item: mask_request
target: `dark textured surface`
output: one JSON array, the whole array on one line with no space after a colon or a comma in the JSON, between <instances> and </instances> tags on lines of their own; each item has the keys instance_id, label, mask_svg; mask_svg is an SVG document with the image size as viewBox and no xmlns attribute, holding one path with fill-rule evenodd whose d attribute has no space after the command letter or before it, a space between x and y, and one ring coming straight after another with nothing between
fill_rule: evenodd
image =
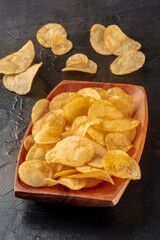
<instances>
[{"instance_id":1,"label":"dark textured surface","mask_svg":"<svg viewBox=\"0 0 160 240\"><path fill-rule=\"evenodd\" d=\"M155 0L127 0L80 1L56 0L0 0L0 58L5 56L17 50L30 39L34 42L36 53L35 62L44 61L43 67L39 71L33 83L31 92L25 96L19 96L6 90L0 81L0 197L0 239L9 240L52 239L59 240L84 239L88 240L107 239L117 240L121 239L148 240L160 240L160 159L160 136L159 127L160 117L159 110L160 102L159 98L160 92L160 2ZM98 81L136 84L144 86L148 97L149 109L149 124L146 142L140 164L142 171L142 180L131 182L117 206L113 208L84 208L61 206L27 201L14 198L13 188L16 160L22 139L30 120L31 109L35 101L45 96L63 79ZM146 56L146 62L143 68L137 72L126 76L117 77L110 73L109 65L115 57L98 55L91 47L89 41L89 30L94 23L100 23L106 26L110 24L117 24L123 29L125 33L142 43L142 50ZM67 30L69 39L73 41L74 47L71 52L63 56L54 56L50 50L41 47L38 43L35 36L37 29L48 22L56 22L62 24ZM98 63L98 71L96 75L92 75L81 73L61 73L60 69L65 66L65 62L68 56L78 52L83 52L91 59Z\"/></svg>"}]
</instances>

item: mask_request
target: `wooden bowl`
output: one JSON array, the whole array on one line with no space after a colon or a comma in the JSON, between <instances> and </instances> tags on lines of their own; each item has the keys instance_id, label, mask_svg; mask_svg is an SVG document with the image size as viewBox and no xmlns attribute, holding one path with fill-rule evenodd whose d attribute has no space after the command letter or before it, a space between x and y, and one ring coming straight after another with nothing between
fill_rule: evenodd
<instances>
[{"instance_id":1,"label":"wooden bowl","mask_svg":"<svg viewBox=\"0 0 160 240\"><path fill-rule=\"evenodd\" d=\"M16 197L38 201L51 202L51 203L72 205L83 206L113 206L117 204L119 200L130 181L129 180L114 178L115 185L111 185L110 183L104 182L93 188L83 189L76 191L71 190L66 187L59 185L49 188L35 188L25 185L20 179L18 175L18 169L20 165L25 159L27 152L24 147L23 142L19 154L18 158L16 171L15 178L15 184L14 189ZM130 156L134 158L138 163L140 160L144 145L146 136L148 120L148 108L146 94L144 88L140 86L126 84L108 83L78 81L65 80L58 84L48 96L47 99L51 100L58 94L67 91L77 91L82 88L87 87L98 87L106 89L113 87L119 87L133 97L137 104L137 108L134 114L133 118L140 120L141 123L137 130L137 134L133 144L134 148L129 152ZM25 137L31 134L32 126L32 122L28 128L24 137Z\"/></svg>"}]
</instances>

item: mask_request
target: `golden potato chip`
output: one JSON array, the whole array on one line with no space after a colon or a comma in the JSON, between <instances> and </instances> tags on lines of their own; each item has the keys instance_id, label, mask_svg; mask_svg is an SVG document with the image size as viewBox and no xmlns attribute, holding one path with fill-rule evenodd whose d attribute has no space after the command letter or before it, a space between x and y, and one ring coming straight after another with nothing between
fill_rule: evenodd
<instances>
[{"instance_id":1,"label":"golden potato chip","mask_svg":"<svg viewBox=\"0 0 160 240\"><path fill-rule=\"evenodd\" d=\"M54 37L51 43L51 48L52 52L56 55L63 55L70 51L72 49L73 45L71 41L63 37L55 36L57 37Z\"/></svg>"},{"instance_id":2,"label":"golden potato chip","mask_svg":"<svg viewBox=\"0 0 160 240\"><path fill-rule=\"evenodd\" d=\"M105 144L104 140L106 133L100 130L96 129L95 128L90 126L87 130L87 132L91 138L97 142L98 143L102 145L106 145Z\"/></svg>"},{"instance_id":3,"label":"golden potato chip","mask_svg":"<svg viewBox=\"0 0 160 240\"><path fill-rule=\"evenodd\" d=\"M121 88L117 87L111 87L113 88L109 88L106 92L107 94L107 98L108 98L115 95L120 95L125 93Z\"/></svg>"},{"instance_id":4,"label":"golden potato chip","mask_svg":"<svg viewBox=\"0 0 160 240\"><path fill-rule=\"evenodd\" d=\"M77 71L89 73L94 74L97 72L97 65L94 61L90 60L88 60L88 64L87 65L81 64L77 64L70 66L68 66L64 68L61 70L62 72L69 71Z\"/></svg>"},{"instance_id":5,"label":"golden potato chip","mask_svg":"<svg viewBox=\"0 0 160 240\"><path fill-rule=\"evenodd\" d=\"M73 173L76 173L79 172L75 169L68 169L70 170L66 170L55 173L54 177L53 178L55 179L59 177L69 175Z\"/></svg>"},{"instance_id":6,"label":"golden potato chip","mask_svg":"<svg viewBox=\"0 0 160 240\"><path fill-rule=\"evenodd\" d=\"M106 99L108 97L107 92L105 89L97 87L94 87L94 88L99 94L102 99ZM97 98L97 100L98 100L98 99Z\"/></svg>"},{"instance_id":7,"label":"golden potato chip","mask_svg":"<svg viewBox=\"0 0 160 240\"><path fill-rule=\"evenodd\" d=\"M145 61L145 56L142 52L138 51L129 51L124 53L115 59L110 66L110 69L113 74L118 75L123 75L131 73L138 70L139 69L144 65Z\"/></svg>"},{"instance_id":8,"label":"golden potato chip","mask_svg":"<svg viewBox=\"0 0 160 240\"><path fill-rule=\"evenodd\" d=\"M99 129L99 128L105 131L110 132L124 132L132 129L136 127L141 123L139 122L141 121L132 119L128 119L122 118L124 119L107 120L105 120L99 125L101 126L97 125L95 127Z\"/></svg>"},{"instance_id":9,"label":"golden potato chip","mask_svg":"<svg viewBox=\"0 0 160 240\"><path fill-rule=\"evenodd\" d=\"M57 124L61 126L61 128L64 128L66 121L64 113L65 112L61 109L56 109L58 110L53 110L49 112L44 115L38 120L33 124L32 131L32 133L35 137L35 134L39 131L47 124L49 124L49 126L48 127L52 125L52 123L55 124Z\"/></svg>"},{"instance_id":10,"label":"golden potato chip","mask_svg":"<svg viewBox=\"0 0 160 240\"><path fill-rule=\"evenodd\" d=\"M86 165L84 165L80 167L76 167L77 171L83 173L85 173L97 171L101 171L101 169L98 169L98 168Z\"/></svg>"},{"instance_id":11,"label":"golden potato chip","mask_svg":"<svg viewBox=\"0 0 160 240\"><path fill-rule=\"evenodd\" d=\"M87 65L88 63L88 57L85 55L80 53L76 53L78 54L75 54L69 57L66 62L66 67L68 67L72 66L76 64L82 64Z\"/></svg>"},{"instance_id":12,"label":"golden potato chip","mask_svg":"<svg viewBox=\"0 0 160 240\"><path fill-rule=\"evenodd\" d=\"M53 23L49 23L45 25L40 28L37 33L37 39L40 44L44 47L49 48L51 47L51 45L53 38L59 36L57 37L62 37L67 38L67 33L63 26L59 24Z\"/></svg>"},{"instance_id":13,"label":"golden potato chip","mask_svg":"<svg viewBox=\"0 0 160 240\"><path fill-rule=\"evenodd\" d=\"M37 101L35 105L33 106L32 111L31 118L32 116L32 122L33 124L45 114L50 111L49 110L50 101L46 99L42 99L38 101Z\"/></svg>"},{"instance_id":14,"label":"golden potato chip","mask_svg":"<svg viewBox=\"0 0 160 240\"><path fill-rule=\"evenodd\" d=\"M42 187L47 186L46 182L45 181L46 178L52 178L53 176L52 170L48 163L44 161L40 160L32 160L30 161L26 161L21 164L19 168L19 176L22 182L30 186L35 187Z\"/></svg>"},{"instance_id":15,"label":"golden potato chip","mask_svg":"<svg viewBox=\"0 0 160 240\"><path fill-rule=\"evenodd\" d=\"M84 97L89 97L87 96L95 98L97 100L101 99L101 97L99 93L93 88L83 88L78 91L77 92L78 94Z\"/></svg>"},{"instance_id":16,"label":"golden potato chip","mask_svg":"<svg viewBox=\"0 0 160 240\"><path fill-rule=\"evenodd\" d=\"M128 138L131 143L132 143L136 136L137 131L136 128L134 128L129 130L121 133L123 133L123 135L124 135Z\"/></svg>"},{"instance_id":17,"label":"golden potato chip","mask_svg":"<svg viewBox=\"0 0 160 240\"><path fill-rule=\"evenodd\" d=\"M59 177L61 178L57 180L49 179L50 178L46 179L46 183L51 186L53 186L57 184L60 184L69 188L73 190L79 190L85 187L86 183L86 179L73 179L66 177Z\"/></svg>"},{"instance_id":18,"label":"golden potato chip","mask_svg":"<svg viewBox=\"0 0 160 240\"><path fill-rule=\"evenodd\" d=\"M53 110L62 109L66 103L72 99L72 98L80 96L78 95L80 94L73 92L65 92L61 93L54 97L50 103L50 107L49 105L50 111Z\"/></svg>"},{"instance_id":19,"label":"golden potato chip","mask_svg":"<svg viewBox=\"0 0 160 240\"><path fill-rule=\"evenodd\" d=\"M91 139L94 149L94 153L99 156L102 157L106 154L107 151L105 147L99 144L92 140Z\"/></svg>"},{"instance_id":20,"label":"golden potato chip","mask_svg":"<svg viewBox=\"0 0 160 240\"><path fill-rule=\"evenodd\" d=\"M87 119L89 120L85 123L79 126L79 127L75 133L73 134L76 135L81 136L85 136L85 135L87 131L90 126L96 125L101 123L101 120L99 119L94 118L92 119Z\"/></svg>"},{"instance_id":21,"label":"golden potato chip","mask_svg":"<svg viewBox=\"0 0 160 240\"><path fill-rule=\"evenodd\" d=\"M34 140L34 136L33 135L29 135L25 138L24 142L24 146L27 151L29 151L30 148L34 145L35 141Z\"/></svg>"},{"instance_id":22,"label":"golden potato chip","mask_svg":"<svg viewBox=\"0 0 160 240\"><path fill-rule=\"evenodd\" d=\"M96 186L102 182L104 181L100 179L88 178L87 180L86 178L86 183L85 188L91 188Z\"/></svg>"},{"instance_id":23,"label":"golden potato chip","mask_svg":"<svg viewBox=\"0 0 160 240\"><path fill-rule=\"evenodd\" d=\"M20 50L12 54L11 54L4 58L0 60L0 73L7 74L17 74L26 71L30 66L35 56L35 53L34 46L31 40L29 40Z\"/></svg>"},{"instance_id":24,"label":"golden potato chip","mask_svg":"<svg viewBox=\"0 0 160 240\"><path fill-rule=\"evenodd\" d=\"M88 111L88 115L89 117L93 117L111 119L119 119L123 117L123 114L112 104L109 101L100 99L100 100L95 101L91 106Z\"/></svg>"},{"instance_id":25,"label":"golden potato chip","mask_svg":"<svg viewBox=\"0 0 160 240\"><path fill-rule=\"evenodd\" d=\"M92 142L87 138L86 137L78 136L73 136L65 138L57 143L53 149L46 154L46 159L48 162L52 162L59 163L69 166L74 167L82 166L83 165L91 160L94 154L94 150Z\"/></svg>"},{"instance_id":26,"label":"golden potato chip","mask_svg":"<svg viewBox=\"0 0 160 240\"><path fill-rule=\"evenodd\" d=\"M112 176L115 176L121 178L132 179L136 180L141 178L141 174L139 166L137 162L133 159L126 153L120 150L112 150L107 152L103 159L103 163L104 167L108 173Z\"/></svg>"},{"instance_id":27,"label":"golden potato chip","mask_svg":"<svg viewBox=\"0 0 160 240\"><path fill-rule=\"evenodd\" d=\"M104 32L104 40L107 47L109 51L115 55L120 55L128 51L134 50L138 50L141 48L141 44L138 42L132 39L125 35L117 25L111 25L107 27Z\"/></svg>"},{"instance_id":28,"label":"golden potato chip","mask_svg":"<svg viewBox=\"0 0 160 240\"><path fill-rule=\"evenodd\" d=\"M63 108L66 119L70 122L73 122L75 118L79 116L86 115L88 112L89 106L88 102L84 97L80 96L81 97L76 97L72 99L68 102L67 102Z\"/></svg>"},{"instance_id":29,"label":"golden potato chip","mask_svg":"<svg viewBox=\"0 0 160 240\"><path fill-rule=\"evenodd\" d=\"M12 91L18 94L23 95L27 94L31 89L32 83L35 76L37 72L42 65L42 62L38 64L35 64L29 68L24 72L18 74L4 75L3 79L3 83L5 87L6 88L10 91Z\"/></svg>"},{"instance_id":30,"label":"golden potato chip","mask_svg":"<svg viewBox=\"0 0 160 240\"><path fill-rule=\"evenodd\" d=\"M104 35L105 27L103 25L99 24L95 24L95 26L94 24L90 30L90 41L91 45L96 52L103 55L110 55L113 53L110 53L104 41Z\"/></svg>"},{"instance_id":31,"label":"golden potato chip","mask_svg":"<svg viewBox=\"0 0 160 240\"><path fill-rule=\"evenodd\" d=\"M89 120L90 119L86 116L80 116L76 118L75 118L71 126L71 133L72 135L76 135L77 132L81 125L82 125L88 122Z\"/></svg>"},{"instance_id":32,"label":"golden potato chip","mask_svg":"<svg viewBox=\"0 0 160 240\"><path fill-rule=\"evenodd\" d=\"M45 160L45 154L54 147L55 144L42 144L34 143L34 144L29 150L26 157L26 161L39 159L40 160Z\"/></svg>"},{"instance_id":33,"label":"golden potato chip","mask_svg":"<svg viewBox=\"0 0 160 240\"><path fill-rule=\"evenodd\" d=\"M133 146L127 137L121 133L111 133L107 134L107 135L105 139L105 143L108 151L111 150L121 150L125 152L127 152L130 148L134 147Z\"/></svg>"},{"instance_id":34,"label":"golden potato chip","mask_svg":"<svg viewBox=\"0 0 160 240\"><path fill-rule=\"evenodd\" d=\"M96 155L95 154L91 161L87 163L89 166L97 168L103 168L102 158ZM106 153L103 155L104 156Z\"/></svg>"}]
</instances>

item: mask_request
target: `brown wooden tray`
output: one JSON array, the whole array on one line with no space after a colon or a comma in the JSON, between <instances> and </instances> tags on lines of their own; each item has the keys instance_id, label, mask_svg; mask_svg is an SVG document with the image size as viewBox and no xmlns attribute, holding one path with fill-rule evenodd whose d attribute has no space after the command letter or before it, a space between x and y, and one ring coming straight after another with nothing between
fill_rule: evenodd
<instances>
[{"instance_id":1,"label":"brown wooden tray","mask_svg":"<svg viewBox=\"0 0 160 240\"><path fill-rule=\"evenodd\" d=\"M113 206L117 204L119 200L126 188L130 181L129 180L114 178L115 185L111 185L110 183L104 182L93 188L83 189L76 191L71 190L65 187L59 185L49 188L35 188L28 186L22 182L19 178L18 174L18 170L19 166L25 159L27 152L24 147L23 142L19 154L17 164L15 178L15 183L14 188L15 196L21 198L26 199L30 199L36 201L51 202L51 203L72 205L81 206ZM140 160L144 145L146 136L148 121L148 107L146 94L144 88L140 86L126 84L108 83L93 82L77 81L64 80L54 88L52 92L48 95L47 99L51 100L55 96L60 93L67 91L76 91L82 88L87 87L100 87L106 89L113 87L119 87L129 94L133 97L137 104L137 108L134 114L133 118L140 120L141 123L137 130L137 134L135 139L133 143L134 148L129 152L130 156L134 158L138 163ZM32 126L32 122L28 128L24 137L24 139L31 134Z\"/></svg>"}]
</instances>

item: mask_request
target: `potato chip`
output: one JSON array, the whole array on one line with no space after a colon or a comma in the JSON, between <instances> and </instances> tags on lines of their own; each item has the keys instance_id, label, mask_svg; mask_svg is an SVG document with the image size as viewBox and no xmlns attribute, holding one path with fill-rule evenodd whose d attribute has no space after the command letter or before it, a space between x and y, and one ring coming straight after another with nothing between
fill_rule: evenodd
<instances>
[{"instance_id":1,"label":"potato chip","mask_svg":"<svg viewBox=\"0 0 160 240\"><path fill-rule=\"evenodd\" d=\"M93 88L83 88L78 91L77 92L78 94L84 97L89 97L87 96L95 98L97 100L101 99L101 97L99 93Z\"/></svg>"},{"instance_id":2,"label":"potato chip","mask_svg":"<svg viewBox=\"0 0 160 240\"><path fill-rule=\"evenodd\" d=\"M26 161L39 159L40 160L45 160L45 154L53 148L55 144L41 144L35 143L29 150L26 157Z\"/></svg>"},{"instance_id":3,"label":"potato chip","mask_svg":"<svg viewBox=\"0 0 160 240\"><path fill-rule=\"evenodd\" d=\"M101 120L99 119L94 118L92 119L87 119L89 120L85 123L79 126L79 127L75 133L73 134L76 135L81 136L85 136L85 135L87 131L90 126L96 125L101 123Z\"/></svg>"},{"instance_id":4,"label":"potato chip","mask_svg":"<svg viewBox=\"0 0 160 240\"><path fill-rule=\"evenodd\" d=\"M95 26L94 24L90 30L90 41L91 45L96 52L103 55L110 55L113 53L110 53L104 41L104 35L105 27L103 25L99 24L95 24Z\"/></svg>"},{"instance_id":5,"label":"potato chip","mask_svg":"<svg viewBox=\"0 0 160 240\"><path fill-rule=\"evenodd\" d=\"M101 170L94 167L88 166L89 165L84 165L80 167L76 167L76 168L78 172L85 173L97 171L101 171Z\"/></svg>"},{"instance_id":6,"label":"potato chip","mask_svg":"<svg viewBox=\"0 0 160 240\"><path fill-rule=\"evenodd\" d=\"M37 33L37 39L40 44L44 47L49 48L51 47L51 45L53 38L59 36L57 37L62 37L67 38L67 33L63 26L59 24L53 23L49 23L45 25L40 28Z\"/></svg>"},{"instance_id":7,"label":"potato chip","mask_svg":"<svg viewBox=\"0 0 160 240\"><path fill-rule=\"evenodd\" d=\"M109 51L115 55L120 55L128 51L134 50L138 50L141 48L141 44L138 42L132 39L125 35L117 25L111 25L107 27L104 32L104 40L107 47Z\"/></svg>"},{"instance_id":8,"label":"potato chip","mask_svg":"<svg viewBox=\"0 0 160 240\"><path fill-rule=\"evenodd\" d=\"M56 173L53 178L55 179L59 177L69 175L73 173L77 173L78 171L75 169L71 169L62 171Z\"/></svg>"},{"instance_id":9,"label":"potato chip","mask_svg":"<svg viewBox=\"0 0 160 240\"><path fill-rule=\"evenodd\" d=\"M46 154L46 159L48 162L52 162L59 163L69 166L74 167L82 166L83 165L91 160L94 154L94 150L93 145L91 141L85 137L79 136L72 136L70 137L64 138L63 140L59 141L53 149Z\"/></svg>"},{"instance_id":10,"label":"potato chip","mask_svg":"<svg viewBox=\"0 0 160 240\"><path fill-rule=\"evenodd\" d=\"M126 152L131 148L133 147L131 143L127 137L121 133L111 133L107 134L107 135L105 139L105 143L108 151L111 150L121 150L125 152Z\"/></svg>"},{"instance_id":11,"label":"potato chip","mask_svg":"<svg viewBox=\"0 0 160 240\"><path fill-rule=\"evenodd\" d=\"M114 105L109 102L110 101L100 99L100 100L95 101L91 106L89 109L88 114L89 117L93 117L111 119L119 119L123 117L123 114L119 111L118 110Z\"/></svg>"},{"instance_id":12,"label":"potato chip","mask_svg":"<svg viewBox=\"0 0 160 240\"><path fill-rule=\"evenodd\" d=\"M86 116L80 116L76 118L75 118L71 126L71 133L72 135L76 135L76 134L78 130L81 125L87 123L89 120L90 119Z\"/></svg>"},{"instance_id":13,"label":"potato chip","mask_svg":"<svg viewBox=\"0 0 160 240\"><path fill-rule=\"evenodd\" d=\"M89 73L94 74L97 72L97 65L94 61L90 60L88 60L88 64L87 65L81 64L77 64L67 67L66 67L61 70L62 72L69 71L77 71Z\"/></svg>"},{"instance_id":14,"label":"potato chip","mask_svg":"<svg viewBox=\"0 0 160 240\"><path fill-rule=\"evenodd\" d=\"M137 131L136 128L134 128L129 130L121 133L123 133L123 135L124 135L128 138L131 143L132 143L136 136Z\"/></svg>"},{"instance_id":15,"label":"potato chip","mask_svg":"<svg viewBox=\"0 0 160 240\"><path fill-rule=\"evenodd\" d=\"M87 65L88 63L88 57L85 55L80 53L76 53L78 54L75 54L69 57L66 62L66 67L68 67L72 66L76 64L82 64Z\"/></svg>"},{"instance_id":16,"label":"potato chip","mask_svg":"<svg viewBox=\"0 0 160 240\"><path fill-rule=\"evenodd\" d=\"M50 101L46 99L42 99L38 101L37 101L35 105L34 105L32 109L32 113L31 118L32 116L32 122L33 124L39 119L46 113L50 111L49 110Z\"/></svg>"},{"instance_id":17,"label":"potato chip","mask_svg":"<svg viewBox=\"0 0 160 240\"><path fill-rule=\"evenodd\" d=\"M123 75L131 73L138 70L139 69L144 65L145 61L145 56L142 52L138 51L129 51L124 53L115 59L110 66L110 69L113 74L118 75Z\"/></svg>"},{"instance_id":18,"label":"potato chip","mask_svg":"<svg viewBox=\"0 0 160 240\"><path fill-rule=\"evenodd\" d=\"M95 154L91 161L87 163L89 166L97 168L103 168L102 158L96 155ZM104 156L106 153L103 155Z\"/></svg>"},{"instance_id":19,"label":"potato chip","mask_svg":"<svg viewBox=\"0 0 160 240\"><path fill-rule=\"evenodd\" d=\"M104 181L100 179L88 178L87 180L86 178L86 183L85 188L91 188L96 186L103 182Z\"/></svg>"},{"instance_id":20,"label":"potato chip","mask_svg":"<svg viewBox=\"0 0 160 240\"><path fill-rule=\"evenodd\" d=\"M21 164L19 168L19 176L22 182L30 186L35 187L42 187L47 186L46 182L45 181L46 178L52 178L53 176L52 170L48 163L44 161L40 160L32 160L30 161L26 161Z\"/></svg>"},{"instance_id":21,"label":"potato chip","mask_svg":"<svg viewBox=\"0 0 160 240\"><path fill-rule=\"evenodd\" d=\"M20 50L12 54L11 54L4 58L0 60L0 73L7 74L17 74L26 71L30 66L35 56L35 53L34 46L31 40L29 40Z\"/></svg>"},{"instance_id":22,"label":"potato chip","mask_svg":"<svg viewBox=\"0 0 160 240\"><path fill-rule=\"evenodd\" d=\"M97 142L98 143L102 145L105 145L104 139L106 134L105 132L100 130L96 129L95 128L90 126L87 130L87 132L91 138Z\"/></svg>"},{"instance_id":23,"label":"potato chip","mask_svg":"<svg viewBox=\"0 0 160 240\"><path fill-rule=\"evenodd\" d=\"M125 94L115 95L114 95L108 98L108 100L116 106L125 116L130 117L132 116L136 108L136 103L132 97L132 96L129 95L124 93Z\"/></svg>"},{"instance_id":24,"label":"potato chip","mask_svg":"<svg viewBox=\"0 0 160 240\"><path fill-rule=\"evenodd\" d=\"M27 151L29 151L30 148L34 145L35 141L34 140L34 136L33 135L29 135L25 138L24 142L24 146Z\"/></svg>"},{"instance_id":25,"label":"potato chip","mask_svg":"<svg viewBox=\"0 0 160 240\"><path fill-rule=\"evenodd\" d=\"M104 167L108 173L112 176L119 177L119 178L132 179L134 180L139 179L141 178L141 174L139 166L137 162L133 159L126 153L120 150L110 150L112 151L108 151L106 155L105 155L103 159L103 163Z\"/></svg>"},{"instance_id":26,"label":"potato chip","mask_svg":"<svg viewBox=\"0 0 160 240\"><path fill-rule=\"evenodd\" d=\"M107 95L107 99L108 98L115 95L120 95L125 93L121 88L117 87L112 87L114 88L110 88L106 91Z\"/></svg>"},{"instance_id":27,"label":"potato chip","mask_svg":"<svg viewBox=\"0 0 160 240\"><path fill-rule=\"evenodd\" d=\"M53 110L62 109L66 103L72 99L72 98L80 96L78 95L80 94L73 92L65 92L61 93L54 97L50 103L50 107L49 105L50 111Z\"/></svg>"},{"instance_id":28,"label":"potato chip","mask_svg":"<svg viewBox=\"0 0 160 240\"><path fill-rule=\"evenodd\" d=\"M32 83L35 76L37 72L42 65L42 62L38 64L35 64L29 68L24 72L18 74L4 75L3 79L3 83L5 87L6 88L10 91L14 92L18 94L23 95L27 94L31 89Z\"/></svg>"},{"instance_id":29,"label":"potato chip","mask_svg":"<svg viewBox=\"0 0 160 240\"><path fill-rule=\"evenodd\" d=\"M107 151L105 147L99 144L92 140L92 142L94 149L94 153L99 156L102 157L106 154Z\"/></svg>"},{"instance_id":30,"label":"potato chip","mask_svg":"<svg viewBox=\"0 0 160 240\"><path fill-rule=\"evenodd\" d=\"M51 43L51 48L52 52L56 55L63 55L70 51L72 49L73 45L71 41L63 37L55 36L57 37L54 37Z\"/></svg>"},{"instance_id":31,"label":"potato chip","mask_svg":"<svg viewBox=\"0 0 160 240\"><path fill-rule=\"evenodd\" d=\"M75 118L79 116L86 115L88 112L89 106L88 102L84 97L80 96L81 97L76 97L72 99L68 102L67 102L63 108L66 119L70 122L73 122Z\"/></svg>"},{"instance_id":32,"label":"potato chip","mask_svg":"<svg viewBox=\"0 0 160 240\"><path fill-rule=\"evenodd\" d=\"M106 99L108 97L107 92L105 89L97 87L94 87L94 88L99 94L102 99ZM97 98L97 100L98 100L98 99Z\"/></svg>"}]
</instances>

